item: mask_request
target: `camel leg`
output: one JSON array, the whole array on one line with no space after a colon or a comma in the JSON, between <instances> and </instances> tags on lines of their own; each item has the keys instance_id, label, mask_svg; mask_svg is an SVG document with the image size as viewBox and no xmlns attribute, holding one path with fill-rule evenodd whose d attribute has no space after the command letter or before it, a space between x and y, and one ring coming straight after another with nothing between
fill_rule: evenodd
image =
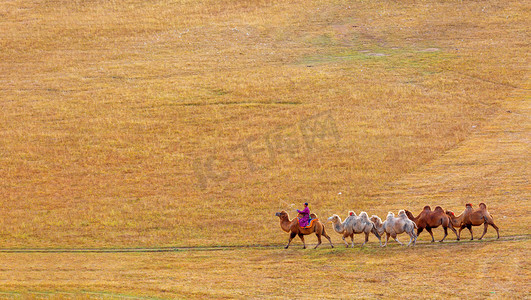
<instances>
[{"instance_id":1,"label":"camel leg","mask_svg":"<svg viewBox=\"0 0 531 300\"><path fill-rule=\"evenodd\" d=\"M369 232L366 232L365 235L365 240L363 244L361 245L363 246L368 242L369 236Z\"/></svg>"},{"instance_id":2,"label":"camel leg","mask_svg":"<svg viewBox=\"0 0 531 300\"><path fill-rule=\"evenodd\" d=\"M484 229L483 233L479 239L480 240L483 238L487 231L488 225L489 224L485 222L484 225Z\"/></svg>"},{"instance_id":3,"label":"camel leg","mask_svg":"<svg viewBox=\"0 0 531 300\"><path fill-rule=\"evenodd\" d=\"M475 239L473 237L472 225L468 225L466 226L467 228L470 232L471 236L471 240Z\"/></svg>"},{"instance_id":4,"label":"camel leg","mask_svg":"<svg viewBox=\"0 0 531 300\"><path fill-rule=\"evenodd\" d=\"M306 249L305 240L304 239L304 235L303 234L299 234L299 238L300 238L303 244L303 249Z\"/></svg>"},{"instance_id":5,"label":"camel leg","mask_svg":"<svg viewBox=\"0 0 531 300\"><path fill-rule=\"evenodd\" d=\"M392 234L393 239L399 243L401 245L403 245L403 243L402 243L398 240L397 235L395 232L394 234Z\"/></svg>"},{"instance_id":6,"label":"camel leg","mask_svg":"<svg viewBox=\"0 0 531 300\"><path fill-rule=\"evenodd\" d=\"M485 228L484 231L484 232L481 238L479 239L481 240L487 231L488 224L489 225L491 225L497 232L497 239L499 239L499 229L492 221L486 220L488 221L484 223Z\"/></svg>"},{"instance_id":7,"label":"camel leg","mask_svg":"<svg viewBox=\"0 0 531 300\"><path fill-rule=\"evenodd\" d=\"M466 225L462 225L459 230L457 237L458 242L460 240L460 236L461 232L465 227L466 229Z\"/></svg>"},{"instance_id":8,"label":"camel leg","mask_svg":"<svg viewBox=\"0 0 531 300\"><path fill-rule=\"evenodd\" d=\"M410 246L413 241L413 245L417 244L416 243L417 235L416 236L414 230L413 230L409 233L410 237L410 241L407 246Z\"/></svg>"},{"instance_id":9,"label":"camel leg","mask_svg":"<svg viewBox=\"0 0 531 300\"><path fill-rule=\"evenodd\" d=\"M389 239L390 235L389 233L386 233L386 240L384 245L380 247L386 247Z\"/></svg>"},{"instance_id":10,"label":"camel leg","mask_svg":"<svg viewBox=\"0 0 531 300\"><path fill-rule=\"evenodd\" d=\"M499 230L498 226L497 226L492 222L488 224L491 225L497 232L497 238L498 240L500 236L499 235Z\"/></svg>"},{"instance_id":11,"label":"camel leg","mask_svg":"<svg viewBox=\"0 0 531 300\"><path fill-rule=\"evenodd\" d=\"M448 227L443 227L444 233L444 237L438 242L443 242L446 237L447 237L448 233Z\"/></svg>"},{"instance_id":12,"label":"camel leg","mask_svg":"<svg viewBox=\"0 0 531 300\"><path fill-rule=\"evenodd\" d=\"M316 249L322 242L321 235L319 234L317 234L318 242L316 246L313 248Z\"/></svg>"},{"instance_id":13,"label":"camel leg","mask_svg":"<svg viewBox=\"0 0 531 300\"><path fill-rule=\"evenodd\" d=\"M457 241L459 241L459 237L456 230L453 226L449 226L450 229L455 233Z\"/></svg>"},{"instance_id":14,"label":"camel leg","mask_svg":"<svg viewBox=\"0 0 531 300\"><path fill-rule=\"evenodd\" d=\"M417 235L421 235L420 234L423 230L425 228L419 227L417 230Z\"/></svg>"},{"instance_id":15,"label":"camel leg","mask_svg":"<svg viewBox=\"0 0 531 300\"><path fill-rule=\"evenodd\" d=\"M289 249L288 248L290 244L293 239L297 234L293 232L290 233L290 239L289 237L288 243L285 247L285 249Z\"/></svg>"},{"instance_id":16,"label":"camel leg","mask_svg":"<svg viewBox=\"0 0 531 300\"><path fill-rule=\"evenodd\" d=\"M322 235L323 236L329 241L329 242L331 246L331 248L334 248L333 244L331 240L330 236L328 236L323 226Z\"/></svg>"},{"instance_id":17,"label":"camel leg","mask_svg":"<svg viewBox=\"0 0 531 300\"><path fill-rule=\"evenodd\" d=\"M346 236L343 236L342 238L346 246L347 249L349 246L348 242L346 242Z\"/></svg>"},{"instance_id":18,"label":"camel leg","mask_svg":"<svg viewBox=\"0 0 531 300\"><path fill-rule=\"evenodd\" d=\"M410 230L412 231L407 233L409 236L409 243L407 244L408 248L412 242L414 246L416 244L412 241L414 240L417 241L417 238L415 234L415 230Z\"/></svg>"},{"instance_id":19,"label":"camel leg","mask_svg":"<svg viewBox=\"0 0 531 300\"><path fill-rule=\"evenodd\" d=\"M382 245L381 238L381 237L378 232L374 225L373 226L373 227L371 231L378 239L380 243L380 247Z\"/></svg>"},{"instance_id":20,"label":"camel leg","mask_svg":"<svg viewBox=\"0 0 531 300\"><path fill-rule=\"evenodd\" d=\"M432 241L430 242L435 242L433 234L431 227L426 227L427 232L428 231L432 238Z\"/></svg>"}]
</instances>

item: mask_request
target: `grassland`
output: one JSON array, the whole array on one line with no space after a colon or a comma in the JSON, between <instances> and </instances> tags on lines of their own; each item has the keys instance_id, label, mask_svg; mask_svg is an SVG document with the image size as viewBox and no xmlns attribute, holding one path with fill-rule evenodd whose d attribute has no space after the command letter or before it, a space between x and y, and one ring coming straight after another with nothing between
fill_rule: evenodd
<instances>
[{"instance_id":1,"label":"grassland","mask_svg":"<svg viewBox=\"0 0 531 300\"><path fill-rule=\"evenodd\" d=\"M62 253L1 253L0 297L35 297L84 298L133 296L172 298L297 298L305 292L319 298L414 296L485 298L490 296L504 298L529 297L530 148L529 61L529 5L516 1L447 2L371 1L42 1L2 1L0 12L0 248L191 247L261 245L255 248L134 254ZM273 212L298 206L307 201L314 212L323 217L352 210L385 216L386 211L407 208L417 213L426 203L460 212L466 203L486 202L501 230L502 240L494 242L491 228L486 242L430 245L424 232L416 249L393 248L381 250L373 243L366 249L279 250L268 246L281 246L288 238L280 230ZM335 244L341 239L331 231Z\"/></svg>"},{"instance_id":2,"label":"grassland","mask_svg":"<svg viewBox=\"0 0 531 300\"><path fill-rule=\"evenodd\" d=\"M397 246L381 249L372 246L362 249L324 249L313 251L274 249L255 249L181 252L152 255L138 254L88 254L81 257L77 254L46 254L24 257L31 269L21 266L17 255L0 255L1 259L13 278L7 288L18 289L17 293L5 293L0 296L39 296L31 289L36 286L49 292L43 295L53 298L82 298L99 297L104 299L125 297L194 298L297 298L304 294L314 295L318 298L386 298L390 297L433 298L522 298L528 297L529 283L525 280L530 277L529 261L520 255L528 250L528 241L518 241L461 243L442 246L438 244L422 244L418 247L405 249ZM29 290L20 290L19 286L25 286ZM502 251L504 255L491 255ZM474 260L468 260L472 253Z\"/></svg>"}]
</instances>

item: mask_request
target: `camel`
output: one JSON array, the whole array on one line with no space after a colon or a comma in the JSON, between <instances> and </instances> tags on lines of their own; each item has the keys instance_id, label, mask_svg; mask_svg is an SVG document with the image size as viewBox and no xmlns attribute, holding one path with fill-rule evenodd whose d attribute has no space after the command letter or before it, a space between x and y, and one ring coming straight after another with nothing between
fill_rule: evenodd
<instances>
[{"instance_id":1,"label":"camel","mask_svg":"<svg viewBox=\"0 0 531 300\"><path fill-rule=\"evenodd\" d=\"M285 211L281 211L274 214L279 217L280 221L280 225L282 229L286 232L290 233L289 241L285 248L286 249L288 248L293 238L298 235L303 243L303 249L306 249L306 243L305 245L304 235L308 235L314 233L316 234L318 239L318 244L314 247L316 248L322 243L321 236L326 237L329 241L332 248L334 247L331 241L331 239L326 233L324 225L318 220L315 220L310 228L301 228L298 221L298 218L295 218L291 221L287 212ZM317 219L317 215L313 214L310 215L312 219Z\"/></svg>"},{"instance_id":2,"label":"camel","mask_svg":"<svg viewBox=\"0 0 531 300\"><path fill-rule=\"evenodd\" d=\"M397 235L406 232L410 237L410 241L408 245L409 247L412 242L414 246L415 245L417 237L416 233L414 231L417 227L415 223L408 218L404 211L405 210L400 210L397 218L394 214L395 213L389 212L386 220L382 223L381 219L374 215L371 218L377 229L379 233L386 232L386 243L381 247L386 247L390 236L401 245L404 245L397 239Z\"/></svg>"},{"instance_id":3,"label":"camel","mask_svg":"<svg viewBox=\"0 0 531 300\"><path fill-rule=\"evenodd\" d=\"M497 232L497 239L499 239L499 228L494 224L492 215L487 211L487 207L484 203L480 203L479 208L475 210L472 208L472 204L466 204L465 209L460 215L456 217L452 211L445 211L449 218L450 223L453 227L460 228L457 236L457 240L460 240L460 235L462 230L466 228L470 231L471 235L471 240L474 240L473 233L471 227L476 226L484 225L484 230L482 236L478 239L481 240L487 232L488 225L491 225Z\"/></svg>"},{"instance_id":4,"label":"camel","mask_svg":"<svg viewBox=\"0 0 531 300\"><path fill-rule=\"evenodd\" d=\"M417 236L425 229L428 231L432 238L432 242L435 242L434 237L431 229L442 225L444 232L444 237L438 242L443 242L448 234L448 227L455 233L457 238L457 231L453 227L449 220L449 217L446 215L444 210L439 206L435 207L435 211L431 211L431 206L425 206L420 214L416 218L409 210L405 210L407 217L414 222L418 226L417 232Z\"/></svg>"},{"instance_id":5,"label":"camel","mask_svg":"<svg viewBox=\"0 0 531 300\"><path fill-rule=\"evenodd\" d=\"M339 234L343 234L342 238L347 248L349 245L345 238L350 236L351 240L352 247L354 247L354 243L353 238L354 234L365 233L365 240L362 246L364 246L367 242L369 237L369 233L372 232L379 240L381 246L381 238L375 226L371 220L370 221L366 212L361 212L360 216L356 216L356 214L351 211L343 223L340 217L335 214L329 218L328 217L328 222L332 222L334 230Z\"/></svg>"},{"instance_id":6,"label":"camel","mask_svg":"<svg viewBox=\"0 0 531 300\"><path fill-rule=\"evenodd\" d=\"M372 215L370 219L375 225L375 227L378 232L380 236L383 236L385 233L382 220L381 219L381 218L376 215Z\"/></svg>"}]
</instances>

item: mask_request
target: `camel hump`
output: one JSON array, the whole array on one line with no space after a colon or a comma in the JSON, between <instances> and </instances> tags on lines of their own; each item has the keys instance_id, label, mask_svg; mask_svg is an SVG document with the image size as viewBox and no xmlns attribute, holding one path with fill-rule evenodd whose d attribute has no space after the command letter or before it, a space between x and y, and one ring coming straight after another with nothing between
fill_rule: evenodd
<instances>
[{"instance_id":1,"label":"camel hump","mask_svg":"<svg viewBox=\"0 0 531 300\"><path fill-rule=\"evenodd\" d=\"M467 203L465 207L468 208L472 208L472 204L471 203Z\"/></svg>"},{"instance_id":2,"label":"camel hump","mask_svg":"<svg viewBox=\"0 0 531 300\"><path fill-rule=\"evenodd\" d=\"M353 211L348 211L348 216L356 216L356 213Z\"/></svg>"},{"instance_id":3,"label":"camel hump","mask_svg":"<svg viewBox=\"0 0 531 300\"><path fill-rule=\"evenodd\" d=\"M422 209L425 210L431 211L431 207L428 205L427 205Z\"/></svg>"},{"instance_id":4,"label":"camel hump","mask_svg":"<svg viewBox=\"0 0 531 300\"><path fill-rule=\"evenodd\" d=\"M394 213L392 212L388 212L387 219L391 219L394 218Z\"/></svg>"},{"instance_id":5,"label":"camel hump","mask_svg":"<svg viewBox=\"0 0 531 300\"><path fill-rule=\"evenodd\" d=\"M315 213L311 213L310 216L311 219L317 219L317 215Z\"/></svg>"},{"instance_id":6,"label":"camel hump","mask_svg":"<svg viewBox=\"0 0 531 300\"><path fill-rule=\"evenodd\" d=\"M404 210L400 210L398 214L399 216L399 217L403 218L408 219L408 218Z\"/></svg>"},{"instance_id":7,"label":"camel hump","mask_svg":"<svg viewBox=\"0 0 531 300\"><path fill-rule=\"evenodd\" d=\"M480 203L479 206L481 209L485 209L486 211L487 208L485 203Z\"/></svg>"},{"instance_id":8,"label":"camel hump","mask_svg":"<svg viewBox=\"0 0 531 300\"><path fill-rule=\"evenodd\" d=\"M444 213L444 209L440 206L436 206L434 210L434 211L439 212L440 212Z\"/></svg>"},{"instance_id":9,"label":"camel hump","mask_svg":"<svg viewBox=\"0 0 531 300\"><path fill-rule=\"evenodd\" d=\"M359 216L363 219L365 220L369 220L368 214L367 213L362 211Z\"/></svg>"}]
</instances>

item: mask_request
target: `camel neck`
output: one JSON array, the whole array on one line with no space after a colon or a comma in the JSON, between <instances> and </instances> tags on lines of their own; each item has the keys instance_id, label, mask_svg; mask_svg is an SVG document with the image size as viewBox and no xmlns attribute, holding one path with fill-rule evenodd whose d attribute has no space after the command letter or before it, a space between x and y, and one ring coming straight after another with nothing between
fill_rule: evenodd
<instances>
[{"instance_id":1,"label":"camel neck","mask_svg":"<svg viewBox=\"0 0 531 300\"><path fill-rule=\"evenodd\" d=\"M459 215L460 216L454 217L450 217L449 219L452 225L455 226L460 226L462 221L463 221L464 217L464 212Z\"/></svg>"},{"instance_id":2,"label":"camel neck","mask_svg":"<svg viewBox=\"0 0 531 300\"><path fill-rule=\"evenodd\" d=\"M280 225L283 230L287 232L289 232L292 224L294 222L289 220L289 217L285 217L280 219Z\"/></svg>"},{"instance_id":3,"label":"camel neck","mask_svg":"<svg viewBox=\"0 0 531 300\"><path fill-rule=\"evenodd\" d=\"M334 223L334 227L335 231L340 233L344 231L344 227L342 223L340 222L336 222L338 223Z\"/></svg>"}]
</instances>

